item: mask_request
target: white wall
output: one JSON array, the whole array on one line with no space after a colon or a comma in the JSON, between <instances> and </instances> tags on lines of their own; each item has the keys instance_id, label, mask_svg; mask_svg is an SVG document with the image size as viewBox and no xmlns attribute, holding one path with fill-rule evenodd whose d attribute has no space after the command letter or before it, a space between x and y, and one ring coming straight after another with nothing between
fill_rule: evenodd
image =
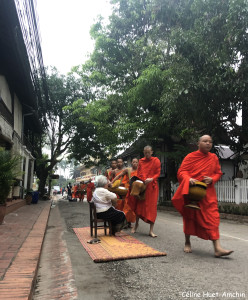
<instances>
[{"instance_id":1,"label":"white wall","mask_svg":"<svg viewBox=\"0 0 248 300\"><path fill-rule=\"evenodd\" d=\"M1 133L5 138L6 139L11 143L12 139L13 129L11 125L0 115L0 131Z\"/></svg>"},{"instance_id":2,"label":"white wall","mask_svg":"<svg viewBox=\"0 0 248 300\"><path fill-rule=\"evenodd\" d=\"M14 129L19 136L20 137L22 137L22 105L21 105L19 100L15 94L14 97Z\"/></svg>"},{"instance_id":3,"label":"white wall","mask_svg":"<svg viewBox=\"0 0 248 300\"><path fill-rule=\"evenodd\" d=\"M0 75L0 95L4 102L7 107L12 114L12 106L11 95L9 89L8 84L4 76L2 75Z\"/></svg>"},{"instance_id":4,"label":"white wall","mask_svg":"<svg viewBox=\"0 0 248 300\"><path fill-rule=\"evenodd\" d=\"M221 180L231 180L233 179L235 174L233 173L235 172L234 167L233 161L222 161L220 162L221 166L221 170L223 174L221 178Z\"/></svg>"}]
</instances>

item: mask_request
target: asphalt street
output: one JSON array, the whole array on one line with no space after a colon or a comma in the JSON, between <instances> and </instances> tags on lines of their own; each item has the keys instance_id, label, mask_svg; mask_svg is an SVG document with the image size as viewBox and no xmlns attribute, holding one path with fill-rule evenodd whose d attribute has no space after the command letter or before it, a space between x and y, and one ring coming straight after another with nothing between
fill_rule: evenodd
<instances>
[{"instance_id":1,"label":"asphalt street","mask_svg":"<svg viewBox=\"0 0 248 300\"><path fill-rule=\"evenodd\" d=\"M53 251L43 251L41 259L36 290L35 300L44 299L50 300L55 299L101 300L110 299L118 300L135 299L159 300L176 299L248 299L248 261L247 257L248 249L248 225L226 220L221 220L220 230L222 246L235 251L230 257L222 258L215 258L211 241L206 241L192 236L192 247L193 253L187 254L183 252L184 240L181 217L173 212L159 211L154 230L158 237L152 238L148 236L149 225L140 221L138 232L134 234L136 238L156 249L167 252L167 256L127 260L103 263L94 263L86 252L73 231L73 227L82 227L89 226L89 208L86 202L70 202L62 199L55 201L51 210L46 237L43 250L52 247ZM65 266L67 272L60 286L67 287L69 292L67 292L68 298L59 297L59 290L55 275L60 276L60 269L56 269L54 260L57 260L56 265ZM51 292L57 287L57 295ZM64 255L58 255L59 248ZM57 274L48 278L47 274ZM60 289L61 295L66 292Z\"/></svg>"}]
</instances>

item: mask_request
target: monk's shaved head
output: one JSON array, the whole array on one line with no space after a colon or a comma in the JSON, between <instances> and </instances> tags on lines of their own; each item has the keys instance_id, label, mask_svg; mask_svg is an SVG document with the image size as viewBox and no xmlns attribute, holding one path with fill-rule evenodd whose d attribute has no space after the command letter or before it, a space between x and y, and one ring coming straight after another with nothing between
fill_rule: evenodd
<instances>
[{"instance_id":1,"label":"monk's shaved head","mask_svg":"<svg viewBox=\"0 0 248 300\"><path fill-rule=\"evenodd\" d=\"M207 135L204 135L200 137L198 143L198 149L202 152L206 154L207 153L211 150L213 144L211 136Z\"/></svg>"},{"instance_id":2,"label":"monk's shaved head","mask_svg":"<svg viewBox=\"0 0 248 300\"><path fill-rule=\"evenodd\" d=\"M147 150L151 150L152 152L152 147L148 145L144 147L144 151Z\"/></svg>"},{"instance_id":3,"label":"monk's shaved head","mask_svg":"<svg viewBox=\"0 0 248 300\"><path fill-rule=\"evenodd\" d=\"M198 142L202 141L204 139L211 139L212 140L211 136L207 135L202 135L204 136L199 137Z\"/></svg>"},{"instance_id":4,"label":"monk's shaved head","mask_svg":"<svg viewBox=\"0 0 248 300\"><path fill-rule=\"evenodd\" d=\"M150 159L151 155L152 157L153 152L152 147L148 145L144 147L144 151L142 152L144 152L144 156L148 159Z\"/></svg>"}]
</instances>

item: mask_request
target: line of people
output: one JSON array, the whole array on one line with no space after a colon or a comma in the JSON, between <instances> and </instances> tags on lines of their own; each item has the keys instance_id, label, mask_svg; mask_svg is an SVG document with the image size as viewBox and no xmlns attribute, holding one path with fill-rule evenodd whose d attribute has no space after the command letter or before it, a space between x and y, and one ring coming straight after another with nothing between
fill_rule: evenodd
<instances>
[{"instance_id":1,"label":"line of people","mask_svg":"<svg viewBox=\"0 0 248 300\"><path fill-rule=\"evenodd\" d=\"M116 222L116 215L120 217L121 227L118 223L118 231L124 228L132 228L132 223L136 223L130 232L134 233L137 231L140 219L149 224L150 224L149 234L152 238L157 236L154 232L154 225L157 214L157 202L159 190L158 185L158 180L160 173L161 164L158 158L152 156L153 152L151 145L144 148L144 158L141 159L133 158L131 163L131 167L127 168L124 167L124 163L122 157L111 161L111 168L106 171L105 176L98 177L96 189L93 195L93 200L96 206L98 216L107 220ZM135 177L139 178L146 185L145 200L139 200L138 198L131 195L130 183L130 179ZM119 181L118 187L124 187L127 189L127 193L123 195L109 191L117 180ZM125 222L123 221L121 216L125 216ZM108 208L111 203L111 210Z\"/></svg>"},{"instance_id":2,"label":"line of people","mask_svg":"<svg viewBox=\"0 0 248 300\"><path fill-rule=\"evenodd\" d=\"M68 200L71 201L75 201L80 200L78 201L83 202L85 195L87 195L87 201L89 202L91 201L93 192L95 188L95 186L91 179L91 178L86 182L82 181L78 184L74 184L74 186L71 185L71 183L68 184L67 189Z\"/></svg>"},{"instance_id":3,"label":"line of people","mask_svg":"<svg viewBox=\"0 0 248 300\"><path fill-rule=\"evenodd\" d=\"M132 234L136 232L138 228L140 219L150 225L149 236L154 237L158 237L154 232L154 226L157 214L157 203L159 191L158 183L158 179L160 175L160 161L157 157L153 157L153 151L151 146L144 146L144 158L139 159L133 158L131 168L124 168L123 159L119 158L111 161L111 167L106 171L105 176L99 176L96 188L92 198L95 203L98 217L112 221L115 233L126 227L132 227L131 223L136 223L131 230ZM214 247L214 251L215 257L229 256L233 251L224 249L220 244L219 235L219 216L217 198L214 185L220 178L222 174L217 156L210 152L212 145L212 139L209 135L205 135L199 138L198 145L198 150L191 153L185 157L178 171L178 178L180 185L172 200L173 205L181 214L183 218L185 240L184 253L191 253L192 251L190 236L193 235L206 240L212 240ZM207 185L206 196L199 202L200 210L194 210L185 206L189 200L189 187L195 185L196 181L204 182ZM132 195L132 191L130 187L130 179L136 177L145 187L145 195L143 200L140 198ZM129 190L125 196L121 196L108 190L115 185L115 181L119 181L119 185Z\"/></svg>"}]
</instances>

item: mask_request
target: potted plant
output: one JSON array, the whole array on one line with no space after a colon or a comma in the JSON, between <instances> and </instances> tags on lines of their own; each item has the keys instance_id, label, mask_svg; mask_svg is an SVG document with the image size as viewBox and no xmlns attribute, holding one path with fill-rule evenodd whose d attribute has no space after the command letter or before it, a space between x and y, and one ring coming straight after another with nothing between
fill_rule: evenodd
<instances>
[{"instance_id":1,"label":"potted plant","mask_svg":"<svg viewBox=\"0 0 248 300\"><path fill-rule=\"evenodd\" d=\"M26 192L25 198L26 200L26 204L29 205L31 204L33 195L33 190L31 189L27 191Z\"/></svg>"},{"instance_id":2,"label":"potted plant","mask_svg":"<svg viewBox=\"0 0 248 300\"><path fill-rule=\"evenodd\" d=\"M2 224L6 211L6 200L11 190L11 188L15 180L15 177L21 172L18 172L18 167L20 163L20 157L15 155L16 156L11 155L10 151L5 150L2 148L0 148L0 225Z\"/></svg>"}]
</instances>

